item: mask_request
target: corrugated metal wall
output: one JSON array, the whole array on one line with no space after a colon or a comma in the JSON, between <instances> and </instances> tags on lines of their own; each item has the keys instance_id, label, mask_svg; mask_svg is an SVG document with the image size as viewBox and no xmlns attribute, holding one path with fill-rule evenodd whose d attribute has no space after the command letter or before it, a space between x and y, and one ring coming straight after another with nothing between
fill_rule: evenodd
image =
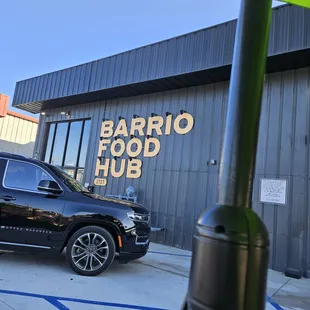
<instances>
[{"instance_id":1,"label":"corrugated metal wall","mask_svg":"<svg viewBox=\"0 0 310 310\"><path fill-rule=\"evenodd\" d=\"M267 226L271 243L271 266L279 271L287 268L296 271L303 270L305 275L310 276L310 218L308 192L309 194L309 136L310 132L309 123L309 97L310 93L309 82L309 68L274 74L267 78L267 85L265 89L260 131L259 148L257 155L257 162L254 199L255 210L261 215ZM280 206L259 203L259 181L261 177L288 179L288 201L287 206Z\"/></svg>"},{"instance_id":2,"label":"corrugated metal wall","mask_svg":"<svg viewBox=\"0 0 310 310\"><path fill-rule=\"evenodd\" d=\"M169 136L160 136L161 150L157 158L143 158L143 170L141 178L137 180L129 180L124 177L117 179L109 177L107 186L95 189L101 194L122 194L127 186L133 184L139 191L139 200L148 207L152 215L152 226L163 227L167 230L156 234L155 241L190 250L195 223L202 211L216 202L217 194L217 180L219 166L208 165L209 160L214 159L219 162L227 105L228 83L220 83L211 85L118 100L109 101L71 107L71 119L92 117L92 133L90 139L85 176L85 182L93 183L102 118L110 119L117 123L119 116L123 116L127 121L131 120L134 114L147 118L153 113L164 116L167 111L176 116L182 108L195 117L195 127L191 132L184 136L173 133ZM282 271L286 268L303 271L304 275L310 276L310 249L308 193L309 153L309 68L295 71L288 71L267 76L265 84L254 193L254 208L265 221L270 235L271 245L270 267ZM284 178L288 179L288 205L278 206L271 204L260 204L259 199L259 181L261 177ZM60 115L60 110L47 111L48 121L65 120L64 116ZM44 138L41 133L36 145L36 151L43 152ZM41 119L39 132L46 132L46 119Z\"/></svg>"},{"instance_id":3,"label":"corrugated metal wall","mask_svg":"<svg viewBox=\"0 0 310 310\"><path fill-rule=\"evenodd\" d=\"M36 138L38 124L34 122L17 117L8 114L4 117L0 118L0 151L10 152L32 157Z\"/></svg>"}]
</instances>

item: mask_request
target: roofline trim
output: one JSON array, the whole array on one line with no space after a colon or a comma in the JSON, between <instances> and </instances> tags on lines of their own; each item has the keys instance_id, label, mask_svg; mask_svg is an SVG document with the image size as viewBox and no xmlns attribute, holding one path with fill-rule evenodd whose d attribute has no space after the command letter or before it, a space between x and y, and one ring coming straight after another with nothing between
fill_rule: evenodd
<instances>
[{"instance_id":1,"label":"roofline trim","mask_svg":"<svg viewBox=\"0 0 310 310\"><path fill-rule=\"evenodd\" d=\"M12 111L8 111L7 114L8 115L18 118L28 121L38 124L39 123L38 119L37 119L33 117L28 116L21 113L16 112Z\"/></svg>"}]
</instances>

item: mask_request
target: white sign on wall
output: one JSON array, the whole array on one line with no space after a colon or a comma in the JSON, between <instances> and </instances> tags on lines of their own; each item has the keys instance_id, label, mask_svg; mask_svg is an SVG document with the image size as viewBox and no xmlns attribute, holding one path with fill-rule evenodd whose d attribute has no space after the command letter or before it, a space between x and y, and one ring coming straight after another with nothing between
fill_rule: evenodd
<instances>
[{"instance_id":1,"label":"white sign on wall","mask_svg":"<svg viewBox=\"0 0 310 310\"><path fill-rule=\"evenodd\" d=\"M264 203L268 203L286 205L287 193L287 180L281 179L261 179L260 190L260 202Z\"/></svg>"}]
</instances>

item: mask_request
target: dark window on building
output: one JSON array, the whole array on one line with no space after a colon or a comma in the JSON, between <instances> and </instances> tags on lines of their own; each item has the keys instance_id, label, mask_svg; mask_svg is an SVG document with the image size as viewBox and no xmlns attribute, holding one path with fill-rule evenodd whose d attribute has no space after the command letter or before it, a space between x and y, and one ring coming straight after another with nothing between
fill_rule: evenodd
<instances>
[{"instance_id":1,"label":"dark window on building","mask_svg":"<svg viewBox=\"0 0 310 310\"><path fill-rule=\"evenodd\" d=\"M86 121L84 126L84 130L83 134L81 150L80 154L79 163L79 167L84 168L85 166L86 157L88 145L89 138L90 132L90 121Z\"/></svg>"},{"instance_id":2,"label":"dark window on building","mask_svg":"<svg viewBox=\"0 0 310 310\"><path fill-rule=\"evenodd\" d=\"M66 139L68 128L69 128L68 123L58 123L56 127L56 131L52 150L51 163L58 166L62 166L64 152L66 144Z\"/></svg>"},{"instance_id":3,"label":"dark window on building","mask_svg":"<svg viewBox=\"0 0 310 310\"><path fill-rule=\"evenodd\" d=\"M65 157L64 166L69 167L73 167L74 169L77 165L78 153L81 136L82 127L83 123L81 122L74 122L70 124L70 128L68 138L66 153Z\"/></svg>"},{"instance_id":4,"label":"dark window on building","mask_svg":"<svg viewBox=\"0 0 310 310\"><path fill-rule=\"evenodd\" d=\"M56 123L51 123L49 127L48 139L46 146L45 161L62 168L69 175L81 182L83 181L84 170L90 132L90 120L79 120L77 121L62 122Z\"/></svg>"}]
</instances>

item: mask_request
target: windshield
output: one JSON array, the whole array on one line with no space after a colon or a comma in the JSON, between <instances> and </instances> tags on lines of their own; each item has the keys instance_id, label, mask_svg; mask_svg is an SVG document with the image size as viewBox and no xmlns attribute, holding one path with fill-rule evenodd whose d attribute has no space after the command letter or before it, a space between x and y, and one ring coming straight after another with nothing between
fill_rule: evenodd
<instances>
[{"instance_id":1,"label":"windshield","mask_svg":"<svg viewBox=\"0 0 310 310\"><path fill-rule=\"evenodd\" d=\"M85 188L82 184L72 177L59 167L51 165L48 165L48 166L56 175L71 191L76 192L89 192L89 190Z\"/></svg>"}]
</instances>

